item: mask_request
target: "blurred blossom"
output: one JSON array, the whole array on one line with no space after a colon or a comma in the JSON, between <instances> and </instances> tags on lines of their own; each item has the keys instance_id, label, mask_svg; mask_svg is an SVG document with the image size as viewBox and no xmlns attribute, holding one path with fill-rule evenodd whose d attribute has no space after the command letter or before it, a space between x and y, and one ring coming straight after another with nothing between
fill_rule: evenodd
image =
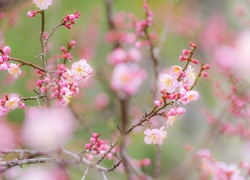
<instances>
[{"instance_id":1,"label":"blurred blossom","mask_svg":"<svg viewBox=\"0 0 250 180\"><path fill-rule=\"evenodd\" d=\"M232 32L228 30L227 24L225 18L222 16L218 15L214 15L208 20L204 29L202 33L201 34L200 39L202 48L203 48L210 53L212 53L220 46L227 43L232 37Z\"/></svg>"},{"instance_id":2,"label":"blurred blossom","mask_svg":"<svg viewBox=\"0 0 250 180\"><path fill-rule=\"evenodd\" d=\"M108 55L108 61L113 65L123 62L125 62L127 57L127 55L126 51L121 48L118 48L114 49L112 53Z\"/></svg>"},{"instance_id":3,"label":"blurred blossom","mask_svg":"<svg viewBox=\"0 0 250 180\"><path fill-rule=\"evenodd\" d=\"M213 179L214 180L244 180L245 178L240 174L240 170L236 165L232 164L227 164L223 162L219 162L214 159L210 153L209 150L203 149L202 149L198 151L197 150L196 157L199 162L199 169L201 170L202 176L202 177L206 179L209 177Z\"/></svg>"},{"instance_id":4,"label":"blurred blossom","mask_svg":"<svg viewBox=\"0 0 250 180\"><path fill-rule=\"evenodd\" d=\"M69 109L63 108L45 108L41 109L37 108L31 108L27 110L26 114L26 118L23 127L22 133L22 137L25 143L31 147L37 149L53 148L54 147L65 144L71 137L73 133L75 127L74 118L72 114Z\"/></svg>"},{"instance_id":5,"label":"blurred blossom","mask_svg":"<svg viewBox=\"0 0 250 180\"><path fill-rule=\"evenodd\" d=\"M238 57L238 55L234 48L233 48L229 46L222 46L218 48L215 52L215 58L214 58L216 62L219 66L221 69L226 70L232 69L235 68L236 63L235 62L235 61Z\"/></svg>"},{"instance_id":6,"label":"blurred blossom","mask_svg":"<svg viewBox=\"0 0 250 180\"><path fill-rule=\"evenodd\" d=\"M137 92L139 87L142 83L146 76L146 72L145 71L140 69L136 66L134 65L130 65L123 63L116 65L113 72L111 83L111 88L116 91L121 92L122 92L129 95L133 95Z\"/></svg>"},{"instance_id":7,"label":"blurred blossom","mask_svg":"<svg viewBox=\"0 0 250 180\"><path fill-rule=\"evenodd\" d=\"M238 54L238 58L236 59L235 60L235 64L237 72L239 72L241 77L242 77L249 82L250 60L249 62L250 52L250 30L248 29L239 34L239 35L236 39L235 44L235 48Z\"/></svg>"},{"instance_id":8,"label":"blurred blossom","mask_svg":"<svg viewBox=\"0 0 250 180\"><path fill-rule=\"evenodd\" d=\"M101 94L98 94L95 100L95 105L98 110L100 110L104 108L108 105L109 101L109 97L104 93L99 93Z\"/></svg>"},{"instance_id":9,"label":"blurred blossom","mask_svg":"<svg viewBox=\"0 0 250 180\"><path fill-rule=\"evenodd\" d=\"M248 81L248 75L250 68L250 60L249 62L250 53L249 48L250 50L250 30L246 30L242 32L236 37L236 38L233 45L223 45L219 46L215 52L214 56L215 58L214 59L221 69L226 70L231 70L242 78L243 78Z\"/></svg>"},{"instance_id":10,"label":"blurred blossom","mask_svg":"<svg viewBox=\"0 0 250 180\"><path fill-rule=\"evenodd\" d=\"M68 180L67 174L62 170L60 169L48 169L41 167L34 167L30 166L22 172L21 173L19 177L15 180Z\"/></svg>"},{"instance_id":11,"label":"blurred blossom","mask_svg":"<svg viewBox=\"0 0 250 180\"><path fill-rule=\"evenodd\" d=\"M10 127L2 121L0 121L0 149L3 150L8 150L14 148L15 144L15 139L14 134Z\"/></svg>"}]
</instances>

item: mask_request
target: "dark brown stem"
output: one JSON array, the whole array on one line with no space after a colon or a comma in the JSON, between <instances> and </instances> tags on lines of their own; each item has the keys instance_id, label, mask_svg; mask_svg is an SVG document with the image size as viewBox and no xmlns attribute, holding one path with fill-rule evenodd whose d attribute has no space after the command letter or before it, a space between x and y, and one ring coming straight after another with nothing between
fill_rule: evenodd
<instances>
[{"instance_id":1,"label":"dark brown stem","mask_svg":"<svg viewBox=\"0 0 250 180\"><path fill-rule=\"evenodd\" d=\"M40 39L39 37L40 41L41 49L42 50L41 55L41 59L43 66L43 68L46 70L45 54L45 48L44 50L45 45L44 47L43 37L45 29L45 11L43 10L39 13L41 13L41 26Z\"/></svg>"},{"instance_id":2,"label":"dark brown stem","mask_svg":"<svg viewBox=\"0 0 250 180\"><path fill-rule=\"evenodd\" d=\"M118 167L122 162L122 161L121 159L118 163L114 164L112 168L108 169L108 172L112 171Z\"/></svg>"},{"instance_id":3,"label":"dark brown stem","mask_svg":"<svg viewBox=\"0 0 250 180\"><path fill-rule=\"evenodd\" d=\"M120 153L121 157L124 167L126 174L129 180L130 178L131 180L132 173L129 167L129 163L126 154L126 131L128 123L128 107L129 99L127 98L121 99L120 97L119 102L120 100L121 116L121 134L120 149Z\"/></svg>"},{"instance_id":4,"label":"dark brown stem","mask_svg":"<svg viewBox=\"0 0 250 180\"><path fill-rule=\"evenodd\" d=\"M105 4L106 10L107 19L109 27L109 28L111 31L116 30L116 28L113 21L113 9L112 11L113 0L105 0ZM114 43L114 49L120 46L120 43L117 41L118 42Z\"/></svg>"}]
</instances>

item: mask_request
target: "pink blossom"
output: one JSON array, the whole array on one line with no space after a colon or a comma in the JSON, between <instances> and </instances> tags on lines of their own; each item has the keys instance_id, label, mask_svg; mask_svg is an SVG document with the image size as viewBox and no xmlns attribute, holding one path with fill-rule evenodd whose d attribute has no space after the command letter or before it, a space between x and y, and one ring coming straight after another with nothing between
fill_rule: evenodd
<instances>
[{"instance_id":1,"label":"pink blossom","mask_svg":"<svg viewBox=\"0 0 250 180\"><path fill-rule=\"evenodd\" d=\"M13 63L11 63L8 68L8 72L11 74L13 74L16 79L20 74L21 76L21 70L20 70L18 65Z\"/></svg>"},{"instance_id":2,"label":"pink blossom","mask_svg":"<svg viewBox=\"0 0 250 180\"><path fill-rule=\"evenodd\" d=\"M179 66L175 65L171 67L173 73L177 78L182 72L182 68Z\"/></svg>"},{"instance_id":3,"label":"pink blossom","mask_svg":"<svg viewBox=\"0 0 250 180\"><path fill-rule=\"evenodd\" d=\"M125 93L129 95L133 95L137 92L139 87L142 83L146 76L146 75L145 71L139 69L137 66L125 64L126 63L122 63L117 65L116 65L113 72L111 82L111 88L116 91Z\"/></svg>"},{"instance_id":4,"label":"pink blossom","mask_svg":"<svg viewBox=\"0 0 250 180\"><path fill-rule=\"evenodd\" d=\"M164 101L159 100L155 100L157 101L154 101L154 105L157 106L161 106L163 102Z\"/></svg>"},{"instance_id":5,"label":"pink blossom","mask_svg":"<svg viewBox=\"0 0 250 180\"><path fill-rule=\"evenodd\" d=\"M181 95L181 97L180 102L181 102L185 105L192 101L197 100L199 97L199 93L196 91L188 91L183 95Z\"/></svg>"},{"instance_id":6,"label":"pink blossom","mask_svg":"<svg viewBox=\"0 0 250 180\"><path fill-rule=\"evenodd\" d=\"M58 168L52 168L54 167L47 168L40 166L31 166L24 169L24 170L20 172L17 178L14 179L19 180L68 180L69 178L67 174L64 169Z\"/></svg>"},{"instance_id":7,"label":"pink blossom","mask_svg":"<svg viewBox=\"0 0 250 180\"><path fill-rule=\"evenodd\" d=\"M29 11L27 14L28 17L33 18L35 17L38 12L37 10L35 11Z\"/></svg>"},{"instance_id":8,"label":"pink blossom","mask_svg":"<svg viewBox=\"0 0 250 180\"><path fill-rule=\"evenodd\" d=\"M127 60L127 52L121 48L117 48L113 50L111 54L108 55L108 61L113 65L115 65L119 63L124 62Z\"/></svg>"},{"instance_id":9,"label":"pink blossom","mask_svg":"<svg viewBox=\"0 0 250 180\"><path fill-rule=\"evenodd\" d=\"M178 115L181 115L185 113L186 109L182 107L177 107L176 112Z\"/></svg>"},{"instance_id":10,"label":"pink blossom","mask_svg":"<svg viewBox=\"0 0 250 180\"><path fill-rule=\"evenodd\" d=\"M48 6L52 5L52 0L33 0L33 3L36 4L36 5L39 9L44 10L48 8Z\"/></svg>"},{"instance_id":11,"label":"pink blossom","mask_svg":"<svg viewBox=\"0 0 250 180\"><path fill-rule=\"evenodd\" d=\"M20 98L16 97L12 97L14 98L10 98L6 101L5 106L10 109L15 109L19 106Z\"/></svg>"},{"instance_id":12,"label":"pink blossom","mask_svg":"<svg viewBox=\"0 0 250 180\"><path fill-rule=\"evenodd\" d=\"M81 59L81 60L72 64L71 74L74 76L77 81L81 80L82 79L88 79L90 76L93 70L92 69L85 59Z\"/></svg>"},{"instance_id":13,"label":"pink blossom","mask_svg":"<svg viewBox=\"0 0 250 180\"><path fill-rule=\"evenodd\" d=\"M159 128L161 129L146 129L144 132L145 136L146 135L144 139L144 142L147 144L157 144L161 145L163 142L163 141L167 136L167 131L163 131L164 127Z\"/></svg>"},{"instance_id":14,"label":"pink blossom","mask_svg":"<svg viewBox=\"0 0 250 180\"><path fill-rule=\"evenodd\" d=\"M167 122L167 128L174 125L174 124L176 120L176 115L172 115L174 116L169 116Z\"/></svg>"},{"instance_id":15,"label":"pink blossom","mask_svg":"<svg viewBox=\"0 0 250 180\"><path fill-rule=\"evenodd\" d=\"M7 70L8 68L8 63L4 62L0 64L0 70Z\"/></svg>"},{"instance_id":16,"label":"pink blossom","mask_svg":"<svg viewBox=\"0 0 250 180\"><path fill-rule=\"evenodd\" d=\"M22 138L26 144L33 148L38 149L53 148L66 143L70 138L74 130L75 125L74 118L72 114L68 109L64 108L49 108L51 109L46 108L42 109L34 108L29 108L26 113L26 118L23 127Z\"/></svg>"},{"instance_id":17,"label":"pink blossom","mask_svg":"<svg viewBox=\"0 0 250 180\"><path fill-rule=\"evenodd\" d=\"M98 110L99 108L99 110L104 108L108 105L109 101L109 97L104 93L99 93L101 94L98 94L95 100L95 104L97 108Z\"/></svg>"},{"instance_id":18,"label":"pink blossom","mask_svg":"<svg viewBox=\"0 0 250 180\"><path fill-rule=\"evenodd\" d=\"M130 61L135 62L140 61L142 57L141 52L136 48L132 48L128 50L128 57Z\"/></svg>"},{"instance_id":19,"label":"pink blossom","mask_svg":"<svg viewBox=\"0 0 250 180\"><path fill-rule=\"evenodd\" d=\"M214 180L222 180L226 179L235 180L242 180L246 179L244 177L240 175L240 172L236 165L231 164L227 164L223 162L219 162L214 159L211 155L209 151L205 149L200 149L202 150L197 151L196 156L199 161L199 167L205 177L210 177Z\"/></svg>"},{"instance_id":20,"label":"pink blossom","mask_svg":"<svg viewBox=\"0 0 250 180\"><path fill-rule=\"evenodd\" d=\"M190 64L187 68L186 72L185 70L186 75L183 80L182 83L187 85L189 87L193 86L194 83L196 79L197 75L194 71L194 69Z\"/></svg>"},{"instance_id":21,"label":"pink blossom","mask_svg":"<svg viewBox=\"0 0 250 180\"><path fill-rule=\"evenodd\" d=\"M14 148L16 139L14 135L14 131L3 121L0 121L0 149L3 150L8 150Z\"/></svg>"},{"instance_id":22,"label":"pink blossom","mask_svg":"<svg viewBox=\"0 0 250 180\"><path fill-rule=\"evenodd\" d=\"M3 51L3 53L8 55L9 53L10 55L11 48L9 46L5 46L2 51Z\"/></svg>"},{"instance_id":23,"label":"pink blossom","mask_svg":"<svg viewBox=\"0 0 250 180\"><path fill-rule=\"evenodd\" d=\"M165 73L165 74L160 75L160 89L162 90L166 90L166 92L173 93L179 85L179 84L176 78L171 75Z\"/></svg>"}]
</instances>

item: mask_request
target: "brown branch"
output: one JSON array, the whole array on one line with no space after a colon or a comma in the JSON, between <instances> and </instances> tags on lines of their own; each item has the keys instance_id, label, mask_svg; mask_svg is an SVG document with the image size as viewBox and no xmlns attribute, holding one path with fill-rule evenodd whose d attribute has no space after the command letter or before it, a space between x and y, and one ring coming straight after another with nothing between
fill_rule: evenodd
<instances>
[{"instance_id":1,"label":"brown branch","mask_svg":"<svg viewBox=\"0 0 250 180\"><path fill-rule=\"evenodd\" d=\"M34 68L35 69L37 69L43 72L47 71L45 69L41 67L36 65L29 62L27 62L17 58L10 57L9 60L16 62L22 63L20 64L23 65L27 65Z\"/></svg>"},{"instance_id":2,"label":"brown branch","mask_svg":"<svg viewBox=\"0 0 250 180\"><path fill-rule=\"evenodd\" d=\"M43 41L43 45L46 46L46 45L48 42L48 41L54 33L59 27L63 25L63 19L57 26L56 25L50 34L49 34L47 38Z\"/></svg>"},{"instance_id":3,"label":"brown branch","mask_svg":"<svg viewBox=\"0 0 250 180\"><path fill-rule=\"evenodd\" d=\"M41 55L42 65L43 63L43 67L46 71L45 53L45 45L43 41L43 37L45 29L45 12L43 9L41 12L40 10L41 16L41 29L40 36L39 40L40 38L40 43L42 51L40 57Z\"/></svg>"},{"instance_id":4,"label":"brown branch","mask_svg":"<svg viewBox=\"0 0 250 180\"><path fill-rule=\"evenodd\" d=\"M122 162L122 161L121 159L118 163L114 164L112 168L108 169L108 172L112 171L118 167Z\"/></svg>"}]
</instances>

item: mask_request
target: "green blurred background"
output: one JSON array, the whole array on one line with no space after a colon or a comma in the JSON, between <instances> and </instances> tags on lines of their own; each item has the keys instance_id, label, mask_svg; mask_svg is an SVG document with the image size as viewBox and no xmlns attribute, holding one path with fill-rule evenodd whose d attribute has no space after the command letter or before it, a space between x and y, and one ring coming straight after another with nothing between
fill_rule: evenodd
<instances>
[{"instance_id":1,"label":"green blurred background","mask_svg":"<svg viewBox=\"0 0 250 180\"><path fill-rule=\"evenodd\" d=\"M175 0L151 0L149 4L151 9L154 13L154 20L150 31L156 31L160 36L165 26L167 34L160 53L161 59L161 69L166 69L172 65L176 64L180 65L178 58L184 48L188 48L188 43L192 40L197 42L199 48L199 36L207 19L215 14L220 14L226 18L230 26L236 30L240 28L232 12L237 2L225 0L185 0L181 1ZM72 52L75 61L81 59L81 52L89 45L93 46L94 54L88 61L97 73L101 68L108 77L111 74L110 67L106 62L106 56L112 49L112 44L107 43L104 39L105 33L109 30L107 22L104 0L75 0L71 1L63 0L56 0L53 4L46 12L46 31L50 32L65 14L71 13L77 10L81 12L81 16L71 30L67 30L63 27L59 28L50 40L53 45L47 57L60 53L60 47L65 46L70 39L76 40L77 46ZM168 130L168 137L162 146L161 179L172 179L168 176L191 154L184 149L184 144L189 143L195 146L200 143L210 128L201 110L206 109L211 110L217 114L221 112L221 106L213 94L212 83L219 76L212 73L210 81L200 81L196 88L200 93L201 97L199 100L188 105L186 114L182 117L178 119L176 124ZM6 14L5 18L0 20L0 29L3 33L5 40L5 44L11 47L11 56L19 58L33 63L40 64L40 60L37 56L40 50L39 34L40 32L40 16L38 15L33 19L28 18L26 14L30 10L36 9L31 1L25 1L21 3L15 2L8 7L2 7ZM118 103L115 98L99 80L98 75L94 74L90 84L86 87L81 87L80 93L78 97L72 100L72 104L85 124L95 132L100 133L102 138L112 140L111 135L116 131L119 124L119 109L117 109ZM36 76L35 72L26 67L22 67L23 75L16 81L11 80L6 82L7 73L1 72L0 80L2 80L0 94L2 97L7 93L15 93L25 96L33 96L34 92ZM153 69L147 49L143 49L143 58L141 66L148 71L148 78L141 87L139 92L132 99L130 103L131 107L139 107L139 113L138 117L142 117L143 113L148 112L153 106L152 96L149 90L152 84L153 73ZM144 136L142 130L137 133L133 133L129 138L128 153L132 158L137 159L149 158L153 161L151 165L144 170L153 176L155 154L157 151L155 146L146 145L143 140ZM239 144L239 140L235 138L230 139L230 144L228 144L227 137L223 137L209 145L216 157L220 157L221 161L232 162L236 162L242 149L234 147ZM139 19L143 19L144 13L142 6L144 0L116 0L114 3L114 14L121 11L135 14ZM74 138L67 147L76 152L80 152L89 138L89 134L86 129L79 127ZM95 110L94 99L100 92L104 92L109 95L110 101L108 107L101 111ZM15 110L8 115L7 119L11 122L16 123L20 125L24 118L24 114L23 110ZM80 172L73 169L69 170L71 179L80 179L85 167L81 167ZM210 60L198 49L195 57L201 61L210 63ZM111 179L117 179L119 173L119 179L125 179L125 176L117 171L106 174ZM100 175L93 170L87 179L100 179ZM190 17L189 22L182 26L177 26L182 23L182 19L186 16ZM184 179L197 179L197 173L192 173ZM102 164L111 168L112 162L107 160ZM27 106L37 105L37 102L27 102ZM96 30L91 38L91 31L88 31L90 27ZM192 23L192 19L199 22L195 25L189 26ZM182 33L182 29L188 32L189 33ZM227 149L234 149L232 152ZM212 68L212 72L217 71ZM184 172L187 166L184 166Z\"/></svg>"}]
</instances>

